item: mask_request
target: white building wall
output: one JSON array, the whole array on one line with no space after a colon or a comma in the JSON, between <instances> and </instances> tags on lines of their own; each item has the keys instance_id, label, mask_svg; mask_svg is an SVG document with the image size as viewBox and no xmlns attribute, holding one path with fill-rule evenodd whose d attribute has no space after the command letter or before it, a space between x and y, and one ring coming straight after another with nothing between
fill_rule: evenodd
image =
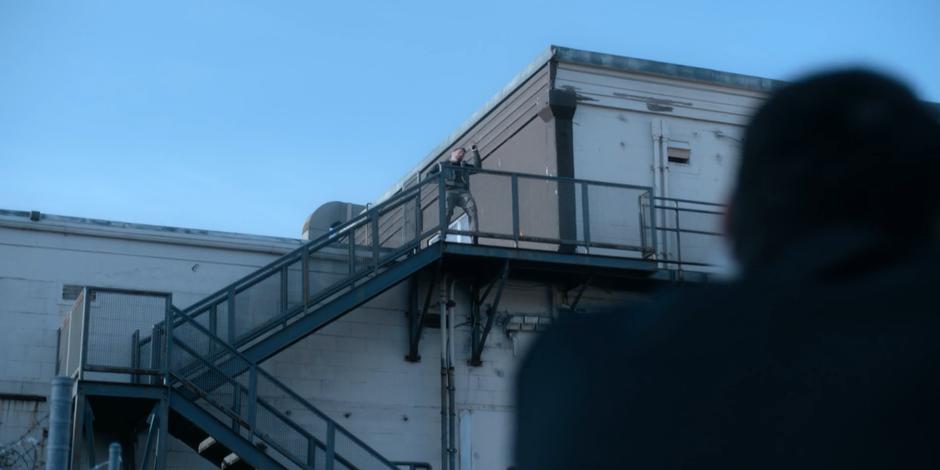
<instances>
[{"instance_id":1,"label":"white building wall","mask_svg":"<svg viewBox=\"0 0 940 470\"><path fill-rule=\"evenodd\" d=\"M61 299L64 285L130 288L173 293L174 304L182 308L262 266L298 245L294 242L247 236L239 249L235 243L226 248L201 246L189 236L182 245L165 236L158 242L139 236L147 230L132 232L137 239L121 238L131 233L117 225L95 233L76 234L88 224L70 223L52 230L53 221L33 222L30 231L3 223L23 219L3 214L0 218L0 358L0 394L47 395L55 371L57 330L74 301ZM264 363L265 368L389 459L425 462L440 467L440 338L438 328L425 328L420 346L422 361L413 364L404 360L407 349L407 290L404 285L391 290ZM466 285L457 284L457 327L456 370L458 413L464 416L472 448L462 450L472 456L474 469L507 468L511 463L512 379L530 333L519 333L512 339L495 326L483 354L484 366L471 368ZM500 312L548 316L552 309L552 291L546 286L517 282L507 285ZM0 426L0 443L15 439L48 413L46 403L2 400L4 425ZM206 462L180 443L175 443L170 454L170 468L211 468ZM41 424L35 434L41 437Z\"/></svg>"},{"instance_id":2,"label":"white building wall","mask_svg":"<svg viewBox=\"0 0 940 470\"><path fill-rule=\"evenodd\" d=\"M706 84L561 63L557 71L555 88L571 88L580 96L573 122L575 173L577 178L651 187L656 195L664 186L657 181L656 138L662 135L666 145L690 150L689 163L666 162L666 197L717 203L727 202L737 167L744 128L749 118L766 96L760 93ZM685 235L682 257L704 262L725 263L722 247L714 237ZM632 215L621 220L612 215L624 212L621 197L611 197L603 204L591 199L592 206L601 209L595 212L609 219L601 223L592 219L592 227L609 227L622 233L621 225L639 223ZM682 214L690 228L720 231L720 218ZM672 214L660 214L672 226ZM639 210L631 195L630 211Z\"/></svg>"}]
</instances>

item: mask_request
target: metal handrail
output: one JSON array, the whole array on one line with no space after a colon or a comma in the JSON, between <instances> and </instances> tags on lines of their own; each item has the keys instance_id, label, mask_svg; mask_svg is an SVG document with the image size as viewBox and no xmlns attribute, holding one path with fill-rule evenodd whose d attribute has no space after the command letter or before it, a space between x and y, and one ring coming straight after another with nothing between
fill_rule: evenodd
<instances>
[{"instance_id":1,"label":"metal handrail","mask_svg":"<svg viewBox=\"0 0 940 470\"><path fill-rule=\"evenodd\" d=\"M174 317L179 317L183 325L193 327L214 343L219 343L233 356L249 365L249 373L263 377L277 389L327 423L328 432L339 432L356 444L374 458L391 468L396 468L381 455L338 423L267 372L260 368L256 362L250 360L233 347L175 308ZM241 390L245 390L245 386L177 338L173 338L175 345L185 349L188 354L193 356L205 364L229 383ZM305 465L302 461L286 452L282 446L264 434L258 432L252 417L246 418L236 413L242 425L250 426L252 434L260 438L299 465ZM328 437L326 443L309 433L291 419L278 412L278 416L286 425L294 427L307 437L313 439L317 447L328 448L328 443L335 440ZM257 379L249 380L248 396L255 396L259 405L277 412L277 408L269 404L262 398L257 396L257 390L251 390L252 386L257 387ZM171 368L170 373L175 379L192 387L199 387L184 377L178 377ZM334 447L332 452L335 458L348 465L348 460L337 454ZM223 413L230 414L230 410L222 405L216 405ZM207 396L209 392L200 390Z\"/></svg>"},{"instance_id":2,"label":"metal handrail","mask_svg":"<svg viewBox=\"0 0 940 470\"><path fill-rule=\"evenodd\" d=\"M581 246L588 250L594 248L646 252L646 246L591 241L586 194L588 186L628 189L649 192L650 188L645 186L589 180L558 176L526 174L496 170L456 167L460 171L464 171L472 175L491 175L507 178L512 182L513 198L513 234L480 233L475 235L484 238L511 240L517 247L520 242L551 243ZM444 173L440 172L436 177L423 179L413 186L406 188L355 217L333 232L322 235L219 290L184 309L183 313L194 318L210 312L215 305L220 305L236 295L278 274L283 270L300 262L345 237L347 246L359 246L355 239L357 231L376 221L381 215L413 201L417 204L418 215L433 203L443 204L442 192L431 191L431 202L425 203L425 189L433 183L442 191L444 183ZM584 240L532 236L520 233L519 223L518 184L518 180L533 180L578 185L582 185ZM317 299L305 299L303 306L284 311L264 324L255 325L241 337L229 339L237 344L242 344L260 336L285 320L304 312ZM429 234L468 234L460 231L449 229L446 223L438 222L438 226L416 235L412 244L407 249L421 248L420 243ZM372 234L373 246L383 246L389 237L377 238L380 234ZM363 276L362 272L350 272L350 278ZM350 283L344 281L338 288L346 287ZM147 337L140 341L143 346L149 341ZM392 232L401 233L402 226ZM368 227L372 230L379 231L378 227ZM417 232L422 228L418 220ZM645 242L645 237L641 235L641 242ZM381 268L377 264L373 269Z\"/></svg>"},{"instance_id":3,"label":"metal handrail","mask_svg":"<svg viewBox=\"0 0 940 470\"><path fill-rule=\"evenodd\" d=\"M206 306L219 297L226 297L228 293L232 291L239 292L252 285L251 281L268 273L272 273L277 269L287 266L297 261L305 250L310 251L319 249L329 245L331 241L353 231L369 221L372 216L399 203L403 203L405 199L414 195L425 183L422 183L400 193L385 201L372 207L350 220L333 232L324 234L310 241L240 279L229 284L183 310L183 314L189 314Z\"/></svg>"},{"instance_id":4,"label":"metal handrail","mask_svg":"<svg viewBox=\"0 0 940 470\"><path fill-rule=\"evenodd\" d=\"M684 213L691 214L698 214L708 216L723 216L728 205L717 203L679 198L651 196L649 206L653 215L660 211L665 217L665 213L673 213L673 227L665 220L658 220L654 216L647 227L641 216L641 230L645 232L648 227L653 233L654 241L657 237L656 233L665 234L669 233L674 234L676 258L669 258L667 253L661 253L657 250L657 261L667 266L674 266L678 271L682 271L684 266L709 267L709 263L684 259L682 253L682 234L722 237L723 233L717 231L688 228L682 224L680 214ZM681 205L690 205L693 207L685 207Z\"/></svg>"},{"instance_id":5,"label":"metal handrail","mask_svg":"<svg viewBox=\"0 0 940 470\"><path fill-rule=\"evenodd\" d=\"M430 182L435 181L439 178L443 179L443 173L433 178L425 178L415 185L404 189L385 200L373 206L347 222L333 232L324 234L249 274L241 279L235 281L204 298L198 302L184 309L183 312L188 314L209 304L219 296L224 297L232 290L239 292L239 286L264 274L296 262L300 254L305 250L315 250L329 244L332 240L358 228L369 221L373 215L377 214L398 204L403 204L417 193ZM498 170L480 169L461 169L471 174L482 174L578 184L627 189L634 189L648 191L652 189L648 186L644 186L580 179L569 177L517 173Z\"/></svg>"}]
</instances>

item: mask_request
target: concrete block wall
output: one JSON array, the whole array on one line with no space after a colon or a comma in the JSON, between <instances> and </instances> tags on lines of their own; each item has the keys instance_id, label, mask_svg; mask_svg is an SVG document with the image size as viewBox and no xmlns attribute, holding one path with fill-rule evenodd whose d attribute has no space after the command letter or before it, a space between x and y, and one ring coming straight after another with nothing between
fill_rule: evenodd
<instances>
[{"instance_id":1,"label":"concrete block wall","mask_svg":"<svg viewBox=\"0 0 940 470\"><path fill-rule=\"evenodd\" d=\"M171 292L176 306L183 308L294 248L296 244L267 241L267 253L253 245L238 249L141 240L124 237L118 228L100 236L5 227L0 216L0 310L1 328L0 394L47 396L56 365L57 330L74 301L63 299L63 287L89 285ZM440 461L440 330L426 327L420 346L422 361L413 364L404 360L407 349L407 287L402 284L271 359L263 367L356 435L391 459L429 462L437 469ZM507 468L511 463L512 380L529 332L509 338L497 326L491 333L480 368L467 365L470 356L469 303L466 285L457 284L456 391L466 458L472 459L474 468ZM556 301L551 289L537 284L510 282L504 294L500 312L549 316ZM12 400L5 411L9 423L26 423L46 413L46 403ZM175 440L171 445L169 468L209 468L207 462ZM23 425L0 426L0 443L18 437ZM270 303L263 293L250 301L253 306ZM331 272L330 262L322 261L314 269ZM286 409L302 421L303 411ZM247 245L257 237L245 236Z\"/></svg>"},{"instance_id":2,"label":"concrete block wall","mask_svg":"<svg viewBox=\"0 0 940 470\"><path fill-rule=\"evenodd\" d=\"M170 229L128 229L127 224L83 223L70 218L46 217L37 222L31 222L8 211L0 211L0 359L0 446L18 440L32 421L43 421L32 432L42 445L48 407L45 399L49 393L51 379L55 374L59 327L66 312L70 310L74 301L63 297L63 287L90 285L172 292L176 306L184 307L274 259L280 254L296 247L300 242L249 236L166 236ZM198 468L206 462L193 454L188 448L177 442L172 451L174 465L179 468Z\"/></svg>"}]
</instances>

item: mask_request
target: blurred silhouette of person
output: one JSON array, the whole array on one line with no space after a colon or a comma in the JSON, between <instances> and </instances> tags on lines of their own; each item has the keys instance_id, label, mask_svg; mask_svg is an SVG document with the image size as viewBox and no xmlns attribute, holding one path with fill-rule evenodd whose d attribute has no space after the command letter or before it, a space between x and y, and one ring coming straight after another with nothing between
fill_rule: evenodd
<instances>
[{"instance_id":1,"label":"blurred silhouette of person","mask_svg":"<svg viewBox=\"0 0 940 470\"><path fill-rule=\"evenodd\" d=\"M782 87L757 111L745 134L740 167L726 225L734 255L741 267L738 279L720 284L685 286L623 314L569 315L540 337L526 358L517 379L516 462L519 470L626 468L938 468L940 464L940 352L940 252L937 245L940 184L940 128L937 117L902 84L870 71L850 70L820 74Z\"/></svg>"},{"instance_id":2,"label":"blurred silhouette of person","mask_svg":"<svg viewBox=\"0 0 940 470\"><path fill-rule=\"evenodd\" d=\"M464 161L467 151L462 146L452 150L446 163L440 163L429 172L429 177L443 172L446 195L446 224L450 223L455 211L459 206L467 216L470 231L474 233L478 232L478 215L476 203L470 191L470 184L469 177L472 170L481 168L481 158L476 144L471 145L472 162ZM478 239L477 235L472 235L472 243L476 244Z\"/></svg>"}]
</instances>

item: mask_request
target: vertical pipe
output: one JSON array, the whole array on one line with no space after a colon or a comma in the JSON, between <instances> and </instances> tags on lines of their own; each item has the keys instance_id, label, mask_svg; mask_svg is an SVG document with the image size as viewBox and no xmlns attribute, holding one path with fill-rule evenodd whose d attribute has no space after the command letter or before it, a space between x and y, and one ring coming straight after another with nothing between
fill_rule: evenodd
<instances>
[{"instance_id":1,"label":"vertical pipe","mask_svg":"<svg viewBox=\"0 0 940 470\"><path fill-rule=\"evenodd\" d=\"M667 228L666 219L666 212L662 209L655 209L657 200L661 200L665 197L667 193L664 187L665 177L665 167L664 163L666 158L663 151L664 129L663 123L661 119L655 119L651 124L651 129L653 149L653 192L651 202L654 212L658 211L659 215L658 219L664 224L662 228ZM669 259L668 238L668 232L663 230L656 234L655 227L653 236L659 239L658 245L661 251L656 253L658 259Z\"/></svg>"},{"instance_id":2,"label":"vertical pipe","mask_svg":"<svg viewBox=\"0 0 940 470\"><path fill-rule=\"evenodd\" d=\"M448 433L448 386L447 359L447 325L446 321L447 299L447 280L445 275L441 280L440 285L439 305L440 319L441 351L441 440L442 470L449 470L448 450L449 448Z\"/></svg>"},{"instance_id":3,"label":"vertical pipe","mask_svg":"<svg viewBox=\"0 0 940 470\"><path fill-rule=\"evenodd\" d=\"M449 290L448 313L448 331L447 340L449 348L447 359L448 391L448 431L449 449L448 449L450 468L452 470L456 470L457 446L457 439L456 432L457 425L455 391L454 363L455 351L454 330L455 326L454 317L454 301L455 281L451 281Z\"/></svg>"},{"instance_id":4,"label":"vertical pipe","mask_svg":"<svg viewBox=\"0 0 940 470\"><path fill-rule=\"evenodd\" d=\"M116 442L110 443L109 449L108 470L120 470L122 449L120 444Z\"/></svg>"},{"instance_id":5,"label":"vertical pipe","mask_svg":"<svg viewBox=\"0 0 940 470\"><path fill-rule=\"evenodd\" d=\"M52 381L52 387L50 401L49 428L48 440L46 446L46 468L50 470L66 470L68 466L69 446L69 437L71 425L71 402L72 380L68 377L55 377Z\"/></svg>"},{"instance_id":6,"label":"vertical pipe","mask_svg":"<svg viewBox=\"0 0 940 470\"><path fill-rule=\"evenodd\" d=\"M669 169L668 164L668 139L665 121L660 121L659 146L659 152L661 164L661 183L660 187L661 195L664 201L669 197L668 183L669 181L668 173ZM664 231L664 239L663 248L668 257L672 258L670 236L668 231ZM664 208L663 216L665 222L666 212Z\"/></svg>"}]
</instances>

